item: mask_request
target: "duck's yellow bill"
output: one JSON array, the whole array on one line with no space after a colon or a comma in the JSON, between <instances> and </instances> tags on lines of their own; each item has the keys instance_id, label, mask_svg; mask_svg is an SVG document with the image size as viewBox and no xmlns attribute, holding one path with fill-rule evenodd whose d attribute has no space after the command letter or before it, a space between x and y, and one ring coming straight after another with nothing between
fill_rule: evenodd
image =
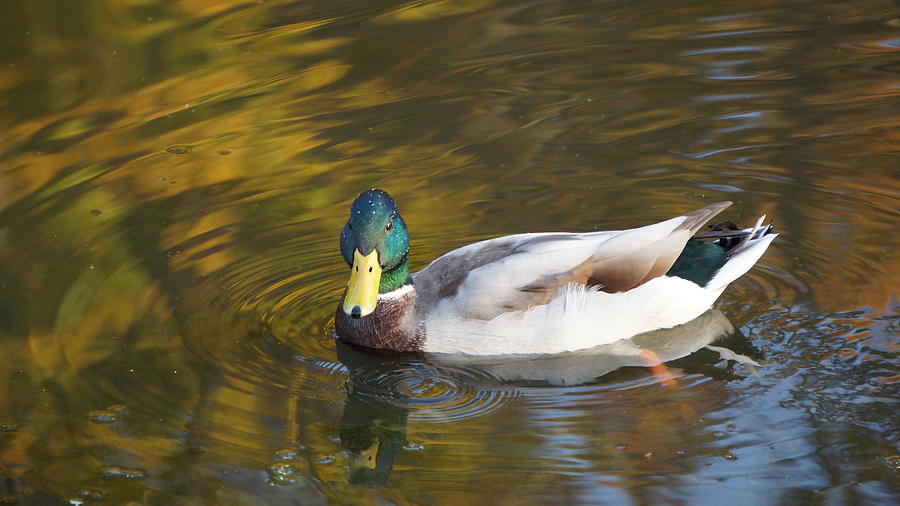
<instances>
[{"instance_id":1,"label":"duck's yellow bill","mask_svg":"<svg viewBox=\"0 0 900 506\"><path fill-rule=\"evenodd\" d=\"M379 263L377 250L373 249L369 255L363 256L358 249L354 251L354 259L350 277L343 304L343 311L348 315L354 318L365 316L373 312L376 307L382 269Z\"/></svg>"},{"instance_id":2,"label":"duck's yellow bill","mask_svg":"<svg viewBox=\"0 0 900 506\"><path fill-rule=\"evenodd\" d=\"M349 458L349 467L352 472L358 469L368 469L372 470L376 469L377 457L379 446L378 440L370 447L359 452L351 452Z\"/></svg>"}]
</instances>

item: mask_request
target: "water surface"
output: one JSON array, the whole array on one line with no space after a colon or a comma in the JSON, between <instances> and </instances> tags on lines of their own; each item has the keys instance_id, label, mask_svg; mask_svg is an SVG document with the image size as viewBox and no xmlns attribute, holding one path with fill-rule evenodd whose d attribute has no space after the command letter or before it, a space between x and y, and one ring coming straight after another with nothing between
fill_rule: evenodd
<instances>
[{"instance_id":1,"label":"water surface","mask_svg":"<svg viewBox=\"0 0 900 506\"><path fill-rule=\"evenodd\" d=\"M900 15L896 2L504 1L431 2L43 1L6 2L0 25L0 376L0 501L173 504L398 503L653 503L732 504L890 503L900 490L900 430L897 423L900 199ZM375 185L395 196L411 231L413 269L451 249L483 238L528 231L614 229L649 224L723 199L736 202L722 217L744 224L766 212L781 234L757 267L726 290L704 327L660 341L694 343L671 355L676 381L660 382L636 363L580 356L511 364L446 362L432 357L375 355L333 341L332 316L347 275L336 241L353 196Z\"/></svg>"}]
</instances>

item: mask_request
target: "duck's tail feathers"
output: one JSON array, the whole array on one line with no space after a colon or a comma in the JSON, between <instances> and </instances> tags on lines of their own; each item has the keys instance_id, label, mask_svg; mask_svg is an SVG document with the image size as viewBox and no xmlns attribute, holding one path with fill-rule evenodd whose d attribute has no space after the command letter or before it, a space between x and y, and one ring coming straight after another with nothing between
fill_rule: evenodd
<instances>
[{"instance_id":1,"label":"duck's tail feathers","mask_svg":"<svg viewBox=\"0 0 900 506\"><path fill-rule=\"evenodd\" d=\"M717 203L711 204L705 207L684 215L684 221L679 228L690 230L692 235L695 235L709 220L734 203L730 201L723 201Z\"/></svg>"},{"instance_id":2,"label":"duck's tail feathers","mask_svg":"<svg viewBox=\"0 0 900 506\"><path fill-rule=\"evenodd\" d=\"M732 240L735 236L739 237L739 241L728 244L728 260L716 273L706 286L710 288L723 288L730 283L750 270L760 258L777 235L772 224L763 224L767 216L763 215L757 221L753 227L738 231L740 233L720 238L720 241Z\"/></svg>"},{"instance_id":3,"label":"duck's tail feathers","mask_svg":"<svg viewBox=\"0 0 900 506\"><path fill-rule=\"evenodd\" d=\"M766 217L764 214L757 221L753 228L741 229L731 221L725 221L709 226L711 231L695 233L691 239L716 239L715 242L729 252L736 249L752 239L756 239L764 235L771 233L774 227L772 223L762 225Z\"/></svg>"}]
</instances>

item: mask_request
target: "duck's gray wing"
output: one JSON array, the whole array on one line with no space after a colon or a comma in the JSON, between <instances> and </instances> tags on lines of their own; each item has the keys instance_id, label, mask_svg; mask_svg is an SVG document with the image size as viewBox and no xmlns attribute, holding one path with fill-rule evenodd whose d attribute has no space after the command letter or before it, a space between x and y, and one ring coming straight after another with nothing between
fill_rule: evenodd
<instances>
[{"instance_id":1,"label":"duck's gray wing","mask_svg":"<svg viewBox=\"0 0 900 506\"><path fill-rule=\"evenodd\" d=\"M655 224L623 231L580 233L551 233L521 234L482 241L447 253L413 276L421 309L426 312L438 304L452 304L461 318L490 319L504 312L524 309L545 303L566 284L573 283L596 286L607 292L626 291L667 272L680 254L688 240L711 218L729 206L732 202L720 202L690 213Z\"/></svg>"}]
</instances>

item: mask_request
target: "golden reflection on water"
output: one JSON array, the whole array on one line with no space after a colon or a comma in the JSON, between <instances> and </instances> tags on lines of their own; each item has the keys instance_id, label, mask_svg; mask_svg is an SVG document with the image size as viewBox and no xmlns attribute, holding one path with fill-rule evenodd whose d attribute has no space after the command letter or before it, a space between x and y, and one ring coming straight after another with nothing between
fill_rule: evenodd
<instances>
[{"instance_id":1,"label":"golden reflection on water","mask_svg":"<svg viewBox=\"0 0 900 506\"><path fill-rule=\"evenodd\" d=\"M162 3L80 2L5 6L0 85L0 344L6 366L0 389L0 472L55 498L69 499L81 489L101 490L109 501L277 503L302 497L310 502L509 502L545 497L560 502L670 500L694 501L723 480L753 500L808 499L820 490L849 490L866 481L880 484L859 494L874 501L891 488L890 448L897 428L885 403L896 386L898 163L897 11L884 2L746 5L736 3L632 4L480 2L367 3L187 1ZM414 269L449 249L486 237L526 231L611 229L650 223L719 199L737 202L727 217L743 223L765 211L782 234L758 267L726 292L718 307L773 361L755 377L741 365L701 356L677 364L686 374L675 389L653 385L641 371L620 372L580 387L497 386L478 372L436 366L419 358L346 358L331 339L330 320L346 274L335 244L349 202L358 191L377 184L394 193L411 228ZM820 462L808 456L850 446L859 459ZM125 405L112 423L98 423L91 413ZM772 496L787 474L794 485L782 496ZM362 359L363 374L347 363Z\"/></svg>"}]
</instances>

